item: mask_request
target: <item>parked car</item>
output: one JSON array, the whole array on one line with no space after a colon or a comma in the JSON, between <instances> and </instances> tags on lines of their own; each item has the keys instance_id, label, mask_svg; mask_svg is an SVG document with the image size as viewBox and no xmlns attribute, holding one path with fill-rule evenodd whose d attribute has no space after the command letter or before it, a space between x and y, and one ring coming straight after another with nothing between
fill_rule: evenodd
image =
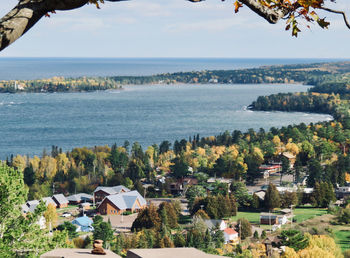
<instances>
[{"instance_id":1,"label":"parked car","mask_svg":"<svg viewBox=\"0 0 350 258\"><path fill-rule=\"evenodd\" d=\"M65 212L60 216L63 217L67 218L72 216L72 214L68 212Z\"/></svg>"}]
</instances>

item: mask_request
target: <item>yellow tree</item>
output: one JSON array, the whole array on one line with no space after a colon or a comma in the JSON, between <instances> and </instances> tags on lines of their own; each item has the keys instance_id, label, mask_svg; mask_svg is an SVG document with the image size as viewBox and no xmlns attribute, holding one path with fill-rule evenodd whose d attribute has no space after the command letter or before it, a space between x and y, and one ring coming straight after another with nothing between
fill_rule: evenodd
<instances>
[{"instance_id":1,"label":"yellow tree","mask_svg":"<svg viewBox=\"0 0 350 258\"><path fill-rule=\"evenodd\" d=\"M287 151L293 154L293 155L297 155L299 153L299 149L298 145L292 142L290 142L286 144L286 151Z\"/></svg>"},{"instance_id":2,"label":"yellow tree","mask_svg":"<svg viewBox=\"0 0 350 258\"><path fill-rule=\"evenodd\" d=\"M47 228L52 228L56 226L58 217L56 210L56 208L54 204L50 203L51 204L48 204L47 208L43 215L44 215L45 221L46 219L46 224Z\"/></svg>"},{"instance_id":3,"label":"yellow tree","mask_svg":"<svg viewBox=\"0 0 350 258\"><path fill-rule=\"evenodd\" d=\"M23 172L23 171L27 164L27 158L24 156L18 155L14 157L12 162L14 167L19 171Z\"/></svg>"},{"instance_id":4,"label":"yellow tree","mask_svg":"<svg viewBox=\"0 0 350 258\"><path fill-rule=\"evenodd\" d=\"M51 179L56 175L57 169L57 164L56 159L50 156L46 156L42 158L40 162L40 166L38 172L38 177L40 178L44 178L45 176L50 179Z\"/></svg>"},{"instance_id":5,"label":"yellow tree","mask_svg":"<svg viewBox=\"0 0 350 258\"><path fill-rule=\"evenodd\" d=\"M59 154L58 154L56 158L57 164L57 170L59 171L63 171L64 174L67 174L69 167L69 160L66 155L65 153L61 153Z\"/></svg>"},{"instance_id":6,"label":"yellow tree","mask_svg":"<svg viewBox=\"0 0 350 258\"><path fill-rule=\"evenodd\" d=\"M31 160L30 158L30 164L32 165L34 172L37 172L39 168L40 164L40 158L38 156L34 156Z\"/></svg>"}]
</instances>

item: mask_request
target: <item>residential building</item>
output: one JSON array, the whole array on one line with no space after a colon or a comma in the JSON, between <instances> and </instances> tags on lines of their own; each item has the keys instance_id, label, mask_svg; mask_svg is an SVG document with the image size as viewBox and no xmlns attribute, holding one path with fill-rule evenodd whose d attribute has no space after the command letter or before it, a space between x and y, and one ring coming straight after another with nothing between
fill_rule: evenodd
<instances>
[{"instance_id":1,"label":"residential building","mask_svg":"<svg viewBox=\"0 0 350 258\"><path fill-rule=\"evenodd\" d=\"M102 201L106 196L118 194L128 192L131 190L122 185L118 185L120 186L115 186L109 187L99 186L95 189L94 194L94 198L96 203L98 203Z\"/></svg>"},{"instance_id":2,"label":"residential building","mask_svg":"<svg viewBox=\"0 0 350 258\"><path fill-rule=\"evenodd\" d=\"M72 221L71 223L77 226L76 232L90 232L94 230L93 225L92 227L93 222L94 221L90 218L86 216L82 216L82 217L77 218Z\"/></svg>"},{"instance_id":3,"label":"residential building","mask_svg":"<svg viewBox=\"0 0 350 258\"><path fill-rule=\"evenodd\" d=\"M239 237L238 232L237 232L233 229L231 228L227 228L223 230L224 235L225 243L237 243L239 241Z\"/></svg>"},{"instance_id":4,"label":"residential building","mask_svg":"<svg viewBox=\"0 0 350 258\"><path fill-rule=\"evenodd\" d=\"M267 225L273 225L278 224L282 225L286 224L288 220L286 215L282 215L270 213L261 213L260 216L260 224Z\"/></svg>"},{"instance_id":5,"label":"residential building","mask_svg":"<svg viewBox=\"0 0 350 258\"><path fill-rule=\"evenodd\" d=\"M55 202L57 204L57 208L61 208L68 207L68 204L69 202L66 197L62 194L56 194L58 195L53 195L52 198Z\"/></svg>"},{"instance_id":6,"label":"residential building","mask_svg":"<svg viewBox=\"0 0 350 258\"><path fill-rule=\"evenodd\" d=\"M264 164L259 167L260 172L263 174L266 172L270 175L281 171L281 165L277 164Z\"/></svg>"},{"instance_id":7,"label":"residential building","mask_svg":"<svg viewBox=\"0 0 350 258\"><path fill-rule=\"evenodd\" d=\"M57 205L55 201L50 197L45 197L41 199L45 202L46 206L48 206L50 204L54 205L54 207L57 207Z\"/></svg>"},{"instance_id":8,"label":"residential building","mask_svg":"<svg viewBox=\"0 0 350 258\"><path fill-rule=\"evenodd\" d=\"M145 208L147 204L146 200L135 190L135 191L126 192L117 194L111 195L106 196L97 208L100 214L105 215L116 215L121 214L126 211L136 212L141 209Z\"/></svg>"},{"instance_id":9,"label":"residential building","mask_svg":"<svg viewBox=\"0 0 350 258\"><path fill-rule=\"evenodd\" d=\"M75 205L84 202L82 203L88 202L92 202L93 200L93 196L85 193L79 193L67 197L67 199L71 205Z\"/></svg>"},{"instance_id":10,"label":"residential building","mask_svg":"<svg viewBox=\"0 0 350 258\"><path fill-rule=\"evenodd\" d=\"M227 228L227 225L224 220L219 220L211 219L207 219L209 220L204 220L204 223L207 225L208 229L212 230L213 229L217 227L221 230L223 231L223 230Z\"/></svg>"},{"instance_id":11,"label":"residential building","mask_svg":"<svg viewBox=\"0 0 350 258\"><path fill-rule=\"evenodd\" d=\"M293 168L294 166L294 164L296 160L296 156L293 154L289 152L284 152L282 155L288 159L290 163L290 167Z\"/></svg>"},{"instance_id":12,"label":"residential building","mask_svg":"<svg viewBox=\"0 0 350 258\"><path fill-rule=\"evenodd\" d=\"M32 201L27 201L26 204L28 206L29 210L26 212L30 212L33 213L38 205L39 205L39 200L30 200Z\"/></svg>"},{"instance_id":13,"label":"residential building","mask_svg":"<svg viewBox=\"0 0 350 258\"><path fill-rule=\"evenodd\" d=\"M348 186L343 186L345 187L340 187L336 189L336 196L338 199L343 198L349 196L350 196L350 187Z\"/></svg>"}]
</instances>

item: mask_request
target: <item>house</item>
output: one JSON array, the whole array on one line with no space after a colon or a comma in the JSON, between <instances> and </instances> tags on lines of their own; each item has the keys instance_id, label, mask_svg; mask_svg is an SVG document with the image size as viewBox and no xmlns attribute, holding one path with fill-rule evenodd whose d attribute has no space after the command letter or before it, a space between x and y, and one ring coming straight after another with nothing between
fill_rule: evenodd
<instances>
[{"instance_id":1,"label":"house","mask_svg":"<svg viewBox=\"0 0 350 258\"><path fill-rule=\"evenodd\" d=\"M288 220L286 215L281 215L270 213L261 213L260 216L260 224L265 225L273 225L278 224L282 225L286 224Z\"/></svg>"},{"instance_id":2,"label":"house","mask_svg":"<svg viewBox=\"0 0 350 258\"><path fill-rule=\"evenodd\" d=\"M146 207L147 203L145 199L135 190L135 191L126 192L117 194L111 195L106 196L97 208L100 214L105 215L116 215L121 214L126 211L136 212Z\"/></svg>"},{"instance_id":3,"label":"house","mask_svg":"<svg viewBox=\"0 0 350 258\"><path fill-rule=\"evenodd\" d=\"M54 205L54 207L57 207L57 205L55 201L50 197L45 197L41 199L45 202L46 206L48 206L50 204Z\"/></svg>"},{"instance_id":4,"label":"house","mask_svg":"<svg viewBox=\"0 0 350 258\"><path fill-rule=\"evenodd\" d=\"M25 204L23 204L22 206L21 204L22 215L25 216L26 216L26 215L29 211L29 207Z\"/></svg>"},{"instance_id":5,"label":"house","mask_svg":"<svg viewBox=\"0 0 350 258\"><path fill-rule=\"evenodd\" d=\"M239 239L238 231L237 233L234 229L230 228L227 228L223 230L224 235L225 243L237 243Z\"/></svg>"},{"instance_id":6,"label":"house","mask_svg":"<svg viewBox=\"0 0 350 258\"><path fill-rule=\"evenodd\" d=\"M291 192L297 192L298 188L296 186L294 187L285 187L277 186L276 189L280 194L283 194L287 192L293 193Z\"/></svg>"},{"instance_id":7,"label":"house","mask_svg":"<svg viewBox=\"0 0 350 258\"><path fill-rule=\"evenodd\" d=\"M39 205L39 201L37 200L30 200L32 201L27 201L26 204L28 207L29 208L27 212L29 212L33 213L38 205Z\"/></svg>"},{"instance_id":8,"label":"house","mask_svg":"<svg viewBox=\"0 0 350 258\"><path fill-rule=\"evenodd\" d=\"M349 196L350 196L350 187L348 186L343 186L345 187L340 187L336 189L336 196L338 199L343 198Z\"/></svg>"},{"instance_id":9,"label":"house","mask_svg":"<svg viewBox=\"0 0 350 258\"><path fill-rule=\"evenodd\" d=\"M122 185L120 185L118 186L106 187L102 186L98 186L95 190L93 194L94 194L94 198L97 203L101 202L106 196L118 194L128 192L131 190Z\"/></svg>"},{"instance_id":10,"label":"house","mask_svg":"<svg viewBox=\"0 0 350 258\"><path fill-rule=\"evenodd\" d=\"M258 191L257 191L254 193L257 197L258 195L259 200L264 201L266 193L266 191L264 190L260 190Z\"/></svg>"},{"instance_id":11,"label":"house","mask_svg":"<svg viewBox=\"0 0 350 258\"><path fill-rule=\"evenodd\" d=\"M187 257L196 258L210 258L221 257L223 256L209 254L205 253L204 252L194 248L155 248L153 249L129 249L127 253L127 258L165 258L163 257L170 258L189 258Z\"/></svg>"},{"instance_id":12,"label":"house","mask_svg":"<svg viewBox=\"0 0 350 258\"><path fill-rule=\"evenodd\" d=\"M284 152L282 155L288 159L290 163L290 168L293 168L294 166L294 164L296 160L296 156L293 154L289 152Z\"/></svg>"},{"instance_id":13,"label":"house","mask_svg":"<svg viewBox=\"0 0 350 258\"><path fill-rule=\"evenodd\" d=\"M94 230L93 225L92 227L93 222L94 221L90 218L86 216L83 216L75 219L71 222L72 224L77 226L76 232L90 232Z\"/></svg>"},{"instance_id":14,"label":"house","mask_svg":"<svg viewBox=\"0 0 350 258\"><path fill-rule=\"evenodd\" d=\"M278 224L277 214L265 213L261 213L260 216L260 224L265 225L273 225Z\"/></svg>"},{"instance_id":15,"label":"house","mask_svg":"<svg viewBox=\"0 0 350 258\"><path fill-rule=\"evenodd\" d=\"M207 179L207 183L213 183L217 182L222 183L231 184L232 180L233 179L221 178L212 177Z\"/></svg>"},{"instance_id":16,"label":"house","mask_svg":"<svg viewBox=\"0 0 350 258\"><path fill-rule=\"evenodd\" d=\"M223 230L227 228L227 225L224 220L206 219L208 220L204 220L204 222L207 226L209 230L211 230L217 227L221 230L223 231Z\"/></svg>"},{"instance_id":17,"label":"house","mask_svg":"<svg viewBox=\"0 0 350 258\"><path fill-rule=\"evenodd\" d=\"M267 175L275 174L273 173L280 172L282 167L280 166L282 165L276 164L264 164L259 167L259 169L262 174L267 173L269 174Z\"/></svg>"},{"instance_id":18,"label":"house","mask_svg":"<svg viewBox=\"0 0 350 258\"><path fill-rule=\"evenodd\" d=\"M73 195L67 197L67 199L69 202L69 204L74 205L84 202L92 202L93 200L93 196L85 193L81 193Z\"/></svg>"},{"instance_id":19,"label":"house","mask_svg":"<svg viewBox=\"0 0 350 258\"><path fill-rule=\"evenodd\" d=\"M306 186L307 184L307 182L308 176L304 176L304 177L298 180L297 183L298 186Z\"/></svg>"},{"instance_id":20,"label":"house","mask_svg":"<svg viewBox=\"0 0 350 258\"><path fill-rule=\"evenodd\" d=\"M61 208L68 207L68 204L69 202L66 197L62 194L56 194L58 195L53 195L52 198L55 202L57 204L57 208Z\"/></svg>"},{"instance_id":21,"label":"house","mask_svg":"<svg viewBox=\"0 0 350 258\"><path fill-rule=\"evenodd\" d=\"M189 186L196 185L198 184L198 180L196 178L188 177L184 177L186 178L178 179L177 182L170 183L170 190L172 194L180 194L186 191L186 190Z\"/></svg>"}]
</instances>

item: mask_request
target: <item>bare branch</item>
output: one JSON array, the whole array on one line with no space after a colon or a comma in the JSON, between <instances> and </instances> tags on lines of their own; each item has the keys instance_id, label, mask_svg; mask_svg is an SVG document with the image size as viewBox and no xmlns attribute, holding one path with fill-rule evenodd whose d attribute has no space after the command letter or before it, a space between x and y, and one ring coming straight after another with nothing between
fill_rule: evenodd
<instances>
[{"instance_id":1,"label":"bare branch","mask_svg":"<svg viewBox=\"0 0 350 258\"><path fill-rule=\"evenodd\" d=\"M346 12L330 9L331 8L322 7L319 9L325 10L325 11L337 14L341 14L343 17L345 23L348 28L350 29L350 24L348 20L347 21L347 17L345 13Z\"/></svg>"}]
</instances>

